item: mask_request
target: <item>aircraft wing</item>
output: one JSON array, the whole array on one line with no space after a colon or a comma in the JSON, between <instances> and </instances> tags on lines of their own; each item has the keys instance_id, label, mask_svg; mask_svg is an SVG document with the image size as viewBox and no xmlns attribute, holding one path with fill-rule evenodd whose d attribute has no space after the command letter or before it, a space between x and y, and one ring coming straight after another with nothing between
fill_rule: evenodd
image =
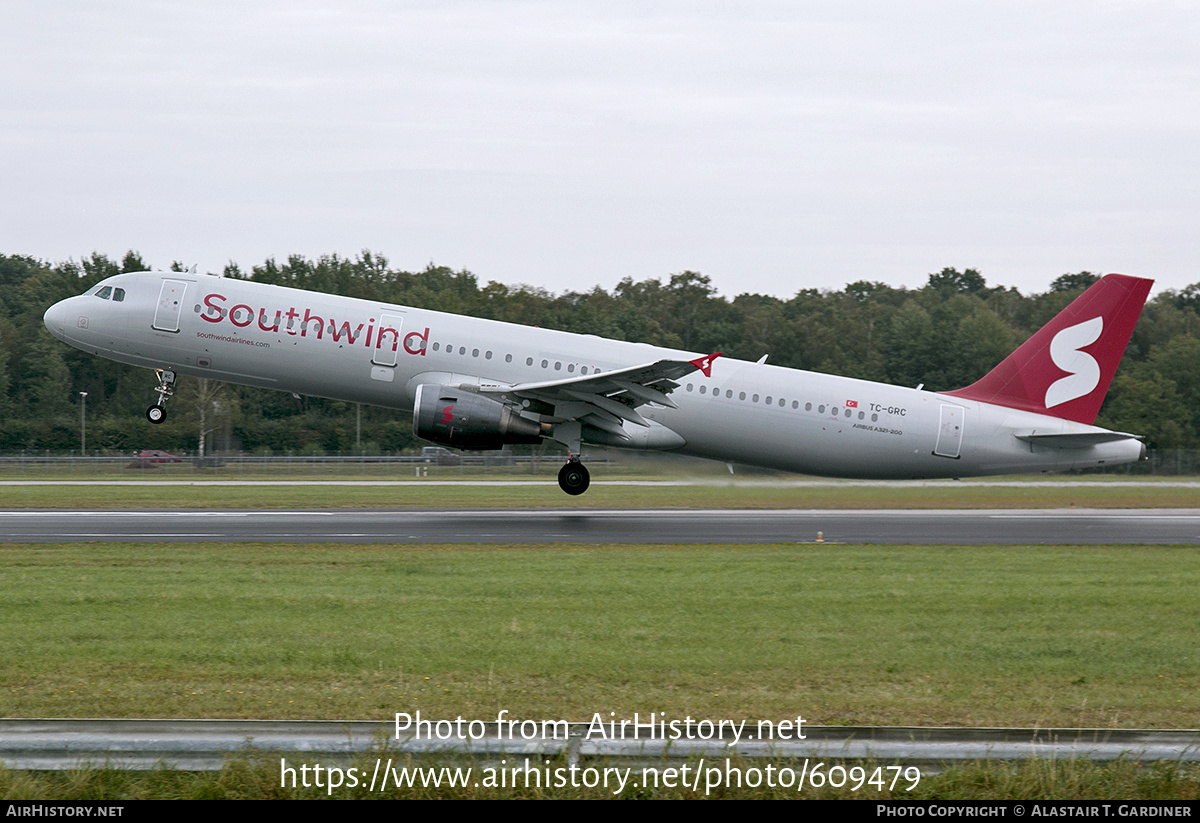
<instances>
[{"instance_id":1,"label":"aircraft wing","mask_svg":"<svg viewBox=\"0 0 1200 823\"><path fill-rule=\"evenodd\" d=\"M678 408L668 395L679 385L676 380L698 370L710 377L712 362L722 354L718 352L689 361L677 360L662 360L633 367L558 380L524 383L511 386L482 388L481 392L505 401L523 406L534 412L568 421L577 421L627 439L622 426L623 420L646 428L651 424L635 410L640 406L653 403L670 408Z\"/></svg>"}]
</instances>

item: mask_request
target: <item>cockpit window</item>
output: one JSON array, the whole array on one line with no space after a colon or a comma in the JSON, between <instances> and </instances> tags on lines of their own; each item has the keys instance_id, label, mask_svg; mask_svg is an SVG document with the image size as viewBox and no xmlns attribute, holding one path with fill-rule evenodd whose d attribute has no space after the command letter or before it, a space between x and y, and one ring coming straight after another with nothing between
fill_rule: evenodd
<instances>
[{"instance_id":1,"label":"cockpit window","mask_svg":"<svg viewBox=\"0 0 1200 823\"><path fill-rule=\"evenodd\" d=\"M111 295L113 290L111 286L105 286L99 290L96 294L96 296L102 299L108 300Z\"/></svg>"},{"instance_id":2,"label":"cockpit window","mask_svg":"<svg viewBox=\"0 0 1200 823\"><path fill-rule=\"evenodd\" d=\"M121 288L115 288L113 294L113 298L112 298L114 302L122 302L125 297L125 290Z\"/></svg>"}]
</instances>

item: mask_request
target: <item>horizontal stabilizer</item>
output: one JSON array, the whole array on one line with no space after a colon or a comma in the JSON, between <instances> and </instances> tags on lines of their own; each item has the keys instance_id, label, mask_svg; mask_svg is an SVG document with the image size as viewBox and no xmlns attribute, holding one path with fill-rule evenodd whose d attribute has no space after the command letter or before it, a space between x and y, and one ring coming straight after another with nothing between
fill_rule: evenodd
<instances>
[{"instance_id":1,"label":"horizontal stabilizer","mask_svg":"<svg viewBox=\"0 0 1200 823\"><path fill-rule=\"evenodd\" d=\"M1105 443L1127 440L1142 440L1141 436L1122 432L1102 431L1094 432L1064 433L1048 433L1044 434L1032 433L1015 435L1018 439L1032 444L1054 448L1069 449L1084 448Z\"/></svg>"}]
</instances>

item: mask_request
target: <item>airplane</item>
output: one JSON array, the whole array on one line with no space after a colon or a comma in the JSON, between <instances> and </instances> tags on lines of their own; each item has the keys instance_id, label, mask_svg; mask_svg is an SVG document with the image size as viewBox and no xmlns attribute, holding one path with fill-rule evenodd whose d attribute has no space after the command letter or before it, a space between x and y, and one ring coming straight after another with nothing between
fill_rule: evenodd
<instances>
[{"instance_id":1,"label":"airplane","mask_svg":"<svg viewBox=\"0 0 1200 823\"><path fill-rule=\"evenodd\" d=\"M562 491L575 496L587 490L591 478L580 457L583 444L664 451L799 473L852 478L923 479L1057 471L1127 463L1146 458L1141 437L1092 426L1154 281L1117 274L1102 277L977 383L954 391L933 392L740 360L451 314L203 274L149 271L111 276L81 295L60 301L45 311L44 324L58 339L91 354L156 371L158 400L145 413L150 423L161 423L180 374L412 412L415 434L428 441L468 450L556 441L568 450L558 478Z\"/></svg>"}]
</instances>

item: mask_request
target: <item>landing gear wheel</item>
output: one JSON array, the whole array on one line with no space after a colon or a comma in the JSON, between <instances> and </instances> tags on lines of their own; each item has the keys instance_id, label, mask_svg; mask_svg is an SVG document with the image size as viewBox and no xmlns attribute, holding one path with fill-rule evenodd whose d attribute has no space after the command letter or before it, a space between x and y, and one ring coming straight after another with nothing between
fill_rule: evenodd
<instances>
[{"instance_id":1,"label":"landing gear wheel","mask_svg":"<svg viewBox=\"0 0 1200 823\"><path fill-rule=\"evenodd\" d=\"M168 369L155 369L159 382L155 390L159 397L156 404L147 409L146 418L153 424L158 424L164 422L166 416L165 409L165 404L172 395L176 379L175 371Z\"/></svg>"},{"instance_id":2,"label":"landing gear wheel","mask_svg":"<svg viewBox=\"0 0 1200 823\"><path fill-rule=\"evenodd\" d=\"M586 491L590 483L590 475L587 469L579 461L572 461L565 464L560 470L557 478L561 489L569 495L580 495Z\"/></svg>"}]
</instances>

